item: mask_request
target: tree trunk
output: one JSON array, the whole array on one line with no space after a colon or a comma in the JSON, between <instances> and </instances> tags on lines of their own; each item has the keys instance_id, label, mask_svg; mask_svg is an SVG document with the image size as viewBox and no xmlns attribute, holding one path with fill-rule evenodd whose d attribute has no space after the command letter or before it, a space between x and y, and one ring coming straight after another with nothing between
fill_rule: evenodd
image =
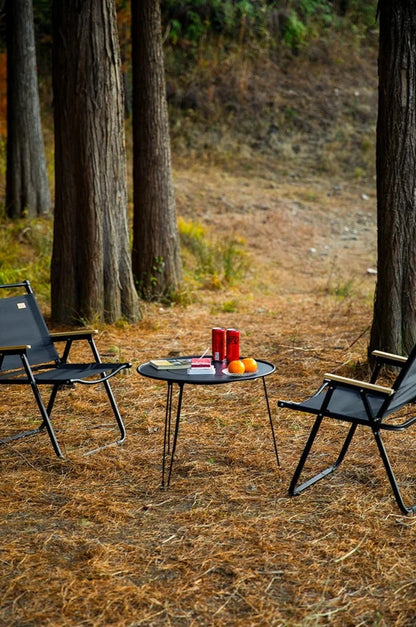
<instances>
[{"instance_id":1,"label":"tree trunk","mask_svg":"<svg viewBox=\"0 0 416 627\"><path fill-rule=\"evenodd\" d=\"M149 300L171 295L182 282L182 270L172 176L168 113L167 108L161 28L160 0L132 1L132 51L133 73L133 151L134 209L133 270L142 297Z\"/></svg>"},{"instance_id":2,"label":"tree trunk","mask_svg":"<svg viewBox=\"0 0 416 627\"><path fill-rule=\"evenodd\" d=\"M9 217L14 218L25 216L33 217L49 213L51 204L41 124L36 61L32 0L6 0L7 35L7 163L6 186L6 212Z\"/></svg>"},{"instance_id":3,"label":"tree trunk","mask_svg":"<svg viewBox=\"0 0 416 627\"><path fill-rule=\"evenodd\" d=\"M407 354L416 342L416 154L416 94L416 0L379 0L380 29L379 58L379 101L377 131L377 158L378 250L378 273L370 347L370 351L377 348L398 354Z\"/></svg>"},{"instance_id":4,"label":"tree trunk","mask_svg":"<svg viewBox=\"0 0 416 627\"><path fill-rule=\"evenodd\" d=\"M140 313L131 268L128 231L126 165L122 86L114 0L54 0L54 61L53 68L55 139L55 164L56 186L53 255L51 272L52 316L55 322L69 323L73 321L98 319L110 323L124 317L130 321L138 320Z\"/></svg>"}]
</instances>

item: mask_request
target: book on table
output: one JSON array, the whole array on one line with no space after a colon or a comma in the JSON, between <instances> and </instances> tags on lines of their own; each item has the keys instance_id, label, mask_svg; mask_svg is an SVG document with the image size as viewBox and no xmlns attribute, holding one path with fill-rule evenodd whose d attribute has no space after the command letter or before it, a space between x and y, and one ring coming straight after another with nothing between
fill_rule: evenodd
<instances>
[{"instance_id":1,"label":"book on table","mask_svg":"<svg viewBox=\"0 0 416 627\"><path fill-rule=\"evenodd\" d=\"M205 358L201 357L199 358L192 358L191 361L190 366L187 371L187 374L192 375L198 375L215 374L215 368L212 364L212 358Z\"/></svg>"},{"instance_id":2,"label":"book on table","mask_svg":"<svg viewBox=\"0 0 416 627\"><path fill-rule=\"evenodd\" d=\"M164 359L155 359L150 361L149 364L158 370L186 369L189 368L191 363L191 359L181 358L168 358Z\"/></svg>"}]
</instances>

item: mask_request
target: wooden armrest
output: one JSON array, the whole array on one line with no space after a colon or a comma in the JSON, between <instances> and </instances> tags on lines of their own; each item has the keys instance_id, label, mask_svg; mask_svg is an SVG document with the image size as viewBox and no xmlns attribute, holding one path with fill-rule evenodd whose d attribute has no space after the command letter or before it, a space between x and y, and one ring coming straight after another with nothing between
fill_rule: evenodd
<instances>
[{"instance_id":1,"label":"wooden armrest","mask_svg":"<svg viewBox=\"0 0 416 627\"><path fill-rule=\"evenodd\" d=\"M391 395L394 393L394 389L376 384L371 383L362 381L333 374L327 373L324 376L324 380L337 382L356 387L367 389L371 391L385 393L383 394Z\"/></svg>"},{"instance_id":2,"label":"wooden armrest","mask_svg":"<svg viewBox=\"0 0 416 627\"><path fill-rule=\"evenodd\" d=\"M20 353L29 349L31 349L31 345L16 345L18 346L14 346L0 347L0 353L5 354L12 353L10 354L16 353Z\"/></svg>"},{"instance_id":3,"label":"wooden armrest","mask_svg":"<svg viewBox=\"0 0 416 627\"><path fill-rule=\"evenodd\" d=\"M98 333L98 330L86 329L84 330L68 331L62 332L58 332L50 333L50 337L54 342L65 341L72 339L85 339L89 337Z\"/></svg>"},{"instance_id":4,"label":"wooden armrest","mask_svg":"<svg viewBox=\"0 0 416 627\"><path fill-rule=\"evenodd\" d=\"M408 358L406 357L393 354L385 352L378 350L374 350L371 354L383 360L392 362L396 362L400 364L402 364L406 363Z\"/></svg>"}]
</instances>

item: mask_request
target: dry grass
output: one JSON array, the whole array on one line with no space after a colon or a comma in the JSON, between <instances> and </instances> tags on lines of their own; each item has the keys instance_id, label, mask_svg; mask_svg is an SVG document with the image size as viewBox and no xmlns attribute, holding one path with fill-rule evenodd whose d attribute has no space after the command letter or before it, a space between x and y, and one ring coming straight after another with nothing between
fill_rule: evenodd
<instances>
[{"instance_id":1,"label":"dry grass","mask_svg":"<svg viewBox=\"0 0 416 627\"><path fill-rule=\"evenodd\" d=\"M260 381L213 388L185 388L183 416L170 490L160 490L165 385L142 378L135 371L114 381L114 389L129 433L125 444L85 457L83 451L108 435L108 427L90 430L90 425L110 422L99 390L63 391L54 422L69 459L57 461L45 436L1 447L1 549L0 624L11 626L139 626L256 625L260 626L373 625L409 627L415 624L415 518L400 515L369 433L360 432L340 471L296 498L288 497L287 488L310 426L310 418L276 409L278 398L300 398L315 388L326 371L366 375L365 361L374 279L366 270L375 264L375 202L373 189L334 189L328 184L305 178L276 178L264 168L262 178L188 167L176 170L178 213L225 234L232 232L245 236L250 262L247 279L228 293L199 291L188 308L146 305L144 321L132 327L102 329L97 343L103 353L118 347L122 359L132 359L135 367L152 356L203 351L209 343L210 328L218 324L241 328L243 352L273 361L277 371L267 379L282 468L276 466ZM20 391L2 389L4 433L33 419L36 413ZM406 461L400 436L386 438L393 458L410 496L414 490L412 455L416 441L410 432L406 437ZM314 461L322 467L342 437L337 426L329 426L321 440L321 448ZM236 303L236 313L224 312L231 299ZM363 202L362 191L371 197Z\"/></svg>"}]
</instances>

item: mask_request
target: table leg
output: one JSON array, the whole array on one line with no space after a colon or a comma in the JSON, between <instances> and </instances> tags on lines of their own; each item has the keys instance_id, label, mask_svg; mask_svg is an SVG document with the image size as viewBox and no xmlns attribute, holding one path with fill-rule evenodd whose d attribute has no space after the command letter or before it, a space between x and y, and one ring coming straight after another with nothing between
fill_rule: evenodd
<instances>
[{"instance_id":1,"label":"table leg","mask_svg":"<svg viewBox=\"0 0 416 627\"><path fill-rule=\"evenodd\" d=\"M162 472L162 488L165 488L165 466L167 453L171 455L166 487L169 487L177 441L179 426L182 401L184 383L178 383L179 391L177 405L175 427L172 445L172 450L170 451L171 412L172 410L172 399L173 383L168 381L167 402L166 401L165 423L164 444L163 449Z\"/></svg>"},{"instance_id":2,"label":"table leg","mask_svg":"<svg viewBox=\"0 0 416 627\"><path fill-rule=\"evenodd\" d=\"M167 389L167 393L165 415L165 422L164 445L164 454L169 454L170 450L171 419L172 404L173 386L173 382L168 382Z\"/></svg>"},{"instance_id":3,"label":"table leg","mask_svg":"<svg viewBox=\"0 0 416 627\"><path fill-rule=\"evenodd\" d=\"M280 466L280 463L278 453L277 445L274 428L272 418L269 401L268 396L266 384L265 377L262 377L263 383L264 393L267 407L269 419L272 435L275 455L276 457L277 465Z\"/></svg>"},{"instance_id":4,"label":"table leg","mask_svg":"<svg viewBox=\"0 0 416 627\"><path fill-rule=\"evenodd\" d=\"M167 392L165 412L164 438L163 443L162 470L162 480L161 482L162 488L164 487L165 465L166 456L170 451L171 420L172 403L173 383L169 381L167 387Z\"/></svg>"}]
</instances>

